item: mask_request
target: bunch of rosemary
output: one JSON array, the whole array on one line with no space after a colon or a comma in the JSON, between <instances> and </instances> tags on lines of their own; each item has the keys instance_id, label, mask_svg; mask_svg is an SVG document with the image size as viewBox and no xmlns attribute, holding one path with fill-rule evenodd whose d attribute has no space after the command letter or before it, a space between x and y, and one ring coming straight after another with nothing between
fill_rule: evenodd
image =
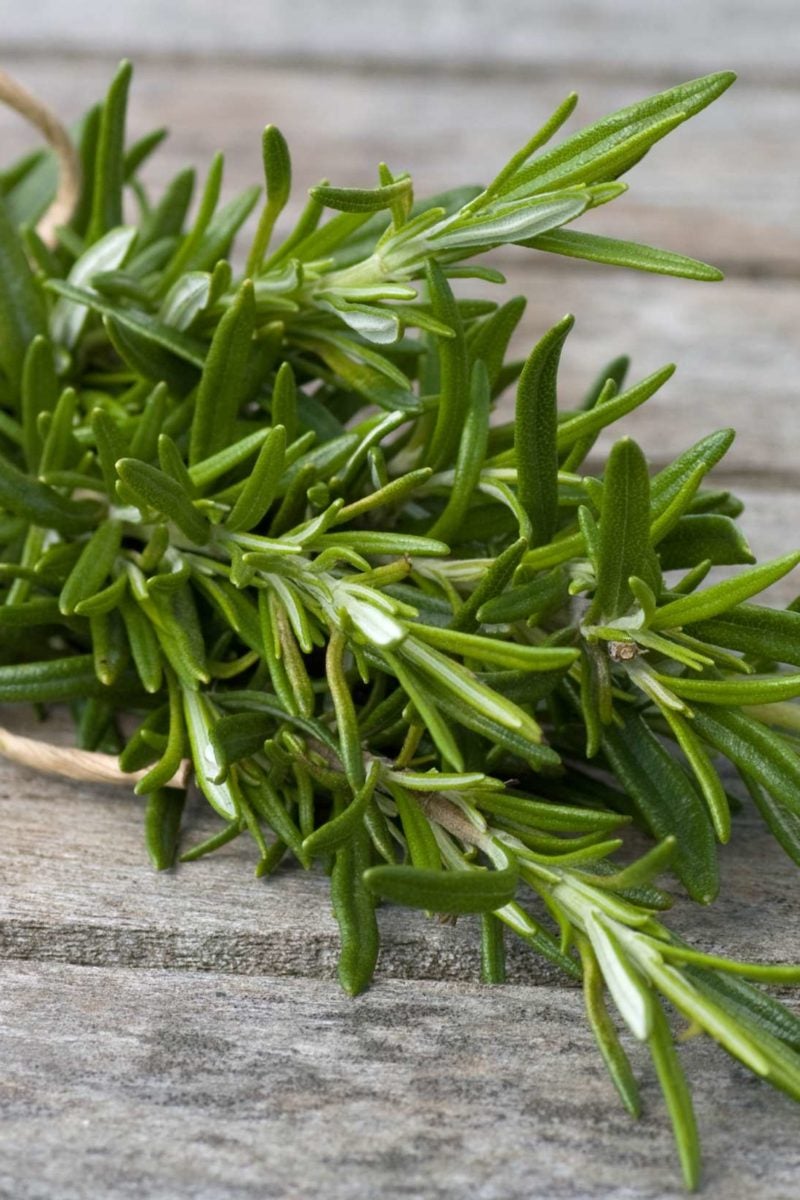
<instances>
[{"instance_id":1,"label":"bunch of rosemary","mask_svg":"<svg viewBox=\"0 0 800 1200\"><path fill-rule=\"evenodd\" d=\"M214 159L191 220L194 171L181 171L154 203L137 176L163 130L125 147L127 66L78 128L76 157L63 137L59 222L50 211L57 184L52 151L35 152L0 175L0 701L73 705L80 748L114 754L146 800L147 845L157 868L174 863L188 772L222 821L218 834L181 854L190 861L247 832L256 846L258 876L272 874L285 856L327 868L341 937L340 982L353 994L370 982L378 951L377 901L382 898L437 913L481 913L484 979L501 982L506 930L584 983L588 1020L625 1107L638 1113L637 1083L605 1002L649 1049L670 1111L687 1186L698 1183L699 1151L692 1106L665 1012L665 1002L768 1082L800 1099L800 1021L751 981L798 982L800 968L733 963L689 948L659 920L670 899L652 880L668 867L692 899L708 904L719 889L716 845L732 835L724 758L737 770L781 847L800 863L800 709L786 702L800 694L800 636L800 612L770 610L751 601L799 562L797 553L757 567L735 522L741 504L704 478L732 443L731 430L712 432L651 478L641 449L623 438L599 473L583 467L599 433L655 394L673 367L626 385L627 360L606 364L578 409L558 410L555 379L571 316L554 325L522 363L506 357L525 302L463 299L452 288L459 279L504 280L475 258L504 243L705 281L722 277L715 269L672 253L572 230L572 221L625 191L619 179L658 140L721 94L734 77L714 74L642 101L545 149L576 104L571 95L489 184L415 202L410 178L381 165L375 189L317 186L282 244L271 238L290 191L290 152L276 127L263 132L266 197L242 276L229 261L235 234L260 201L255 186L220 208L222 157ZM630 821L654 837L654 849L628 866L610 862ZM497 398L516 391L514 420L491 421ZM705 582L715 564L752 564L721 584Z\"/></svg>"}]
</instances>

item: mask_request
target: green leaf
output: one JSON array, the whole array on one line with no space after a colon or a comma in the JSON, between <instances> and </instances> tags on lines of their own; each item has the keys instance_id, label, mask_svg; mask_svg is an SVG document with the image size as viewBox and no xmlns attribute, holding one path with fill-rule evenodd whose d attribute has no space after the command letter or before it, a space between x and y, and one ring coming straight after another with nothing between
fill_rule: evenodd
<instances>
[{"instance_id":1,"label":"green leaf","mask_svg":"<svg viewBox=\"0 0 800 1200\"><path fill-rule=\"evenodd\" d=\"M190 540L203 545L210 536L211 529L207 520L194 505L182 485L158 468L133 458L124 458L117 461L116 468L121 480L134 496L137 504L146 509L153 508L176 524Z\"/></svg>"},{"instance_id":2,"label":"green leaf","mask_svg":"<svg viewBox=\"0 0 800 1200\"><path fill-rule=\"evenodd\" d=\"M693 728L709 743L733 762L739 769L752 777L793 814L800 816L800 759L785 740L758 720L736 710L717 706L710 708L698 703L693 709Z\"/></svg>"},{"instance_id":3,"label":"green leaf","mask_svg":"<svg viewBox=\"0 0 800 1200\"><path fill-rule=\"evenodd\" d=\"M430 822L422 810L418 799L412 796L400 786L391 782L387 785L397 806L411 864L416 868L431 871L441 869L441 853Z\"/></svg>"},{"instance_id":4,"label":"green leaf","mask_svg":"<svg viewBox=\"0 0 800 1200\"><path fill-rule=\"evenodd\" d=\"M520 538L498 555L486 570L477 586L457 611L448 626L451 630L463 632L474 632L484 620L484 612L495 601L500 600L529 546L526 538Z\"/></svg>"},{"instance_id":5,"label":"green leaf","mask_svg":"<svg viewBox=\"0 0 800 1200\"><path fill-rule=\"evenodd\" d=\"M59 397L59 385L56 373L52 346L46 337L39 335L30 342L24 361L21 386L21 415L23 430L23 444L26 466L32 474L38 473L43 441L39 428L39 417L42 412L53 412Z\"/></svg>"},{"instance_id":6,"label":"green leaf","mask_svg":"<svg viewBox=\"0 0 800 1200\"><path fill-rule=\"evenodd\" d=\"M145 839L148 852L154 867L158 870L170 869L175 864L182 815L186 797L185 789L160 788L149 793L145 814Z\"/></svg>"},{"instance_id":7,"label":"green leaf","mask_svg":"<svg viewBox=\"0 0 800 1200\"><path fill-rule=\"evenodd\" d=\"M620 1015L635 1037L642 1041L649 1038L652 1032L656 1005L651 992L640 973L630 960L612 924L604 919L602 912L595 908L588 911L584 920L585 929L605 981Z\"/></svg>"},{"instance_id":8,"label":"green leaf","mask_svg":"<svg viewBox=\"0 0 800 1200\"><path fill-rule=\"evenodd\" d=\"M516 454L518 493L531 525L530 545L534 548L550 541L556 528L558 512L557 396L556 381L560 355L567 336L574 324L574 318L568 315L548 332L536 345L527 360L519 381L516 399L515 434L514 446Z\"/></svg>"},{"instance_id":9,"label":"green leaf","mask_svg":"<svg viewBox=\"0 0 800 1200\"><path fill-rule=\"evenodd\" d=\"M40 662L26 662L0 666L0 703L56 703L75 699L106 695L108 691L96 677L92 655L76 655Z\"/></svg>"},{"instance_id":10,"label":"green leaf","mask_svg":"<svg viewBox=\"0 0 800 1200\"><path fill-rule=\"evenodd\" d=\"M477 913L494 911L512 900L516 892L518 877L516 864L498 870L425 870L409 866L376 866L365 872L364 879L366 886L373 894L398 904L439 913Z\"/></svg>"},{"instance_id":11,"label":"green leaf","mask_svg":"<svg viewBox=\"0 0 800 1200\"><path fill-rule=\"evenodd\" d=\"M31 271L21 242L7 212L5 203L0 196L0 365L14 393L19 388L26 354L33 339L47 332L46 311L43 298Z\"/></svg>"},{"instance_id":12,"label":"green leaf","mask_svg":"<svg viewBox=\"0 0 800 1200\"><path fill-rule=\"evenodd\" d=\"M429 536L448 542L458 540L468 508L476 490L486 455L489 430L490 408L489 380L484 364L479 360L473 365L470 381L468 406L464 416L453 480L445 507L429 531Z\"/></svg>"},{"instance_id":13,"label":"green leaf","mask_svg":"<svg viewBox=\"0 0 800 1200\"><path fill-rule=\"evenodd\" d=\"M657 679L672 690L676 695L688 700L732 707L743 705L771 704L800 696L800 674L775 675L737 677L728 679L683 677L667 675L656 675Z\"/></svg>"},{"instance_id":14,"label":"green leaf","mask_svg":"<svg viewBox=\"0 0 800 1200\"><path fill-rule=\"evenodd\" d=\"M709 903L718 892L718 868L712 828L708 815L692 784L672 757L661 745L642 718L636 714L627 714L619 727L606 727L602 742L603 752L641 820L654 837L660 840L673 834L678 847L674 863L674 871L691 897L701 903Z\"/></svg>"},{"instance_id":15,"label":"green leaf","mask_svg":"<svg viewBox=\"0 0 800 1200\"><path fill-rule=\"evenodd\" d=\"M514 178L529 159L549 141L574 111L578 101L577 93L571 92L545 122L531 137L526 144L517 151L483 192L470 201L467 207L469 211L483 207L494 197L510 190L513 186Z\"/></svg>"},{"instance_id":16,"label":"green leaf","mask_svg":"<svg viewBox=\"0 0 800 1200\"><path fill-rule=\"evenodd\" d=\"M80 602L88 599L98 591L111 572L121 545L122 527L117 520L105 520L95 531L87 542L64 584L59 597L59 610L66 615L73 613Z\"/></svg>"},{"instance_id":17,"label":"green leaf","mask_svg":"<svg viewBox=\"0 0 800 1200\"><path fill-rule=\"evenodd\" d=\"M742 530L729 516L716 514L688 514L679 518L672 531L658 543L659 559L664 570L691 568L706 560L713 565L736 565L753 564L756 560Z\"/></svg>"},{"instance_id":18,"label":"green leaf","mask_svg":"<svg viewBox=\"0 0 800 1200\"><path fill-rule=\"evenodd\" d=\"M764 822L777 842L794 863L800 866L800 815L787 809L780 800L758 784L755 779L743 773L744 780L756 806Z\"/></svg>"},{"instance_id":19,"label":"green leaf","mask_svg":"<svg viewBox=\"0 0 800 1200\"><path fill-rule=\"evenodd\" d=\"M612 1080L627 1111L634 1117L639 1117L641 1110L641 1103L638 1089L629 1060L623 1048L605 1005L603 995L603 982L595 954L588 945L581 941L579 945L584 971L584 996L587 1015L597 1044Z\"/></svg>"},{"instance_id":20,"label":"green leaf","mask_svg":"<svg viewBox=\"0 0 800 1200\"><path fill-rule=\"evenodd\" d=\"M352 188L339 188L326 185L319 185L310 189L309 195L320 204L330 208L349 213L371 213L391 208L399 200L412 200L412 183L410 178L406 177L384 186L372 189Z\"/></svg>"},{"instance_id":21,"label":"green leaf","mask_svg":"<svg viewBox=\"0 0 800 1200\"><path fill-rule=\"evenodd\" d=\"M94 294L91 284L95 275L115 270L122 266L137 236L137 230L132 227L120 226L113 229L91 245L75 262L68 275L67 282L77 288L84 288ZM57 300L50 315L50 331L53 341L70 349L75 347L83 331L90 310L86 305L62 295Z\"/></svg>"},{"instance_id":22,"label":"green leaf","mask_svg":"<svg viewBox=\"0 0 800 1200\"><path fill-rule=\"evenodd\" d=\"M309 858L336 851L353 839L356 832L363 824L363 819L378 782L381 768L378 760L373 760L362 786L353 796L352 801L343 810L304 839L303 848Z\"/></svg>"},{"instance_id":23,"label":"green leaf","mask_svg":"<svg viewBox=\"0 0 800 1200\"><path fill-rule=\"evenodd\" d=\"M527 300L519 295L504 304L477 324L467 340L470 364L480 360L485 364L491 390L497 384L505 359L509 343L525 311Z\"/></svg>"},{"instance_id":24,"label":"green leaf","mask_svg":"<svg viewBox=\"0 0 800 1200\"><path fill-rule=\"evenodd\" d=\"M723 273L713 266L669 251L654 248L637 243L585 232L558 229L529 240L524 243L532 248L569 257L659 274L688 278L703 281L718 281L724 278Z\"/></svg>"},{"instance_id":25,"label":"green leaf","mask_svg":"<svg viewBox=\"0 0 800 1200\"><path fill-rule=\"evenodd\" d=\"M591 622L600 618L609 621L624 614L634 602L629 580L633 576L638 576L651 586L659 587L658 571L650 544L650 488L646 461L637 444L627 437L616 443L610 454L604 477L602 505L599 533L596 589L587 621Z\"/></svg>"},{"instance_id":26,"label":"green leaf","mask_svg":"<svg viewBox=\"0 0 800 1200\"><path fill-rule=\"evenodd\" d=\"M502 624L522 619L527 620L546 613L566 601L568 580L563 570L555 569L547 574L513 588L481 605L477 615L483 624Z\"/></svg>"},{"instance_id":27,"label":"green leaf","mask_svg":"<svg viewBox=\"0 0 800 1200\"><path fill-rule=\"evenodd\" d=\"M654 476L651 481L651 492L653 504L653 517L656 518L662 515L689 481L694 477L699 468L704 474L711 470L725 455L734 441L735 435L733 429L722 429L702 438Z\"/></svg>"},{"instance_id":28,"label":"green leaf","mask_svg":"<svg viewBox=\"0 0 800 1200\"><path fill-rule=\"evenodd\" d=\"M800 667L800 613L772 609L756 605L738 604L716 617L687 623L685 632L700 640L739 651L757 658L768 658Z\"/></svg>"},{"instance_id":29,"label":"green leaf","mask_svg":"<svg viewBox=\"0 0 800 1200\"><path fill-rule=\"evenodd\" d=\"M100 515L100 507L93 501L84 500L76 501L65 497L54 489L20 471L9 461L0 454L0 507L46 529L52 529L70 538L88 531L95 526Z\"/></svg>"},{"instance_id":30,"label":"green leaf","mask_svg":"<svg viewBox=\"0 0 800 1200\"><path fill-rule=\"evenodd\" d=\"M455 457L459 441L459 431L462 419L461 409L469 387L469 364L462 320L454 296L440 267L432 258L427 265L427 280L434 317L453 331L454 338L438 338L437 345L439 372L439 400L433 433L428 447L427 464L437 470L449 466Z\"/></svg>"},{"instance_id":31,"label":"green leaf","mask_svg":"<svg viewBox=\"0 0 800 1200\"><path fill-rule=\"evenodd\" d=\"M143 219L140 230L138 245L140 251L167 240L170 247L174 244L172 240L181 233L190 206L196 179L195 170L187 169L178 173L167 186L161 199Z\"/></svg>"},{"instance_id":32,"label":"green leaf","mask_svg":"<svg viewBox=\"0 0 800 1200\"><path fill-rule=\"evenodd\" d=\"M225 522L226 528L233 532L251 530L261 522L271 505L277 492L285 460L286 432L283 426L275 425L262 445L252 471L231 512Z\"/></svg>"},{"instance_id":33,"label":"green leaf","mask_svg":"<svg viewBox=\"0 0 800 1200\"><path fill-rule=\"evenodd\" d=\"M470 634L449 628L445 629L429 625L416 625L412 627L415 635L422 641L449 653L510 668L520 668L530 671L565 670L580 657L578 648L524 645L491 637Z\"/></svg>"},{"instance_id":34,"label":"green leaf","mask_svg":"<svg viewBox=\"0 0 800 1200\"><path fill-rule=\"evenodd\" d=\"M518 243L565 224L581 215L589 205L591 197L589 192L582 188L573 192L555 193L540 197L527 197L522 201L497 205L487 214L477 219L458 218L439 231L428 236L428 245L435 252L444 252L462 257L487 249L509 243Z\"/></svg>"},{"instance_id":35,"label":"green leaf","mask_svg":"<svg viewBox=\"0 0 800 1200\"><path fill-rule=\"evenodd\" d=\"M741 573L737 576L675 600L659 608L651 621L651 627L655 630L675 627L706 620L718 616L773 584L800 563L800 552L793 552Z\"/></svg>"},{"instance_id":36,"label":"green leaf","mask_svg":"<svg viewBox=\"0 0 800 1200\"><path fill-rule=\"evenodd\" d=\"M674 1045L667 1021L660 1006L655 1004L653 1027L648 1044L672 1124L686 1188L692 1192L698 1187L700 1178L700 1150L698 1133L690 1091Z\"/></svg>"},{"instance_id":37,"label":"green leaf","mask_svg":"<svg viewBox=\"0 0 800 1200\"><path fill-rule=\"evenodd\" d=\"M275 222L287 203L291 189L291 161L289 149L285 139L276 126L267 124L262 135L262 155L267 198L251 248L247 264L247 275L253 277L258 273L270 241Z\"/></svg>"},{"instance_id":38,"label":"green leaf","mask_svg":"<svg viewBox=\"0 0 800 1200\"><path fill-rule=\"evenodd\" d=\"M365 882L371 859L371 844L366 830L360 830L352 840L337 851L331 878L331 898L336 919L340 930L341 948L338 969L340 983L350 995L356 995L366 987L371 979L377 959L379 940L374 899Z\"/></svg>"},{"instance_id":39,"label":"green leaf","mask_svg":"<svg viewBox=\"0 0 800 1200\"><path fill-rule=\"evenodd\" d=\"M201 342L164 324L149 314L132 309L113 305L92 292L76 287L62 280L50 279L47 283L48 289L87 306L143 340L166 350L195 367L202 367L204 363L205 348Z\"/></svg>"},{"instance_id":40,"label":"green leaf","mask_svg":"<svg viewBox=\"0 0 800 1200\"><path fill-rule=\"evenodd\" d=\"M246 282L241 288L236 300L217 326L205 364L197 396L190 438L189 465L194 466L203 459L228 446L231 441L239 408L245 398L249 382L247 371L255 323L255 314L252 284Z\"/></svg>"},{"instance_id":41,"label":"green leaf","mask_svg":"<svg viewBox=\"0 0 800 1200\"><path fill-rule=\"evenodd\" d=\"M125 172L124 152L125 126L128 93L132 72L132 65L125 60L120 66L111 84L102 108L96 153L91 211L87 239L89 243L95 242L111 229L122 224L122 201Z\"/></svg>"},{"instance_id":42,"label":"green leaf","mask_svg":"<svg viewBox=\"0 0 800 1200\"><path fill-rule=\"evenodd\" d=\"M701 741L694 731L692 723L666 705L660 705L661 712L671 729L692 770L705 802L718 840L723 844L729 841L731 830L730 808L724 786Z\"/></svg>"},{"instance_id":43,"label":"green leaf","mask_svg":"<svg viewBox=\"0 0 800 1200\"><path fill-rule=\"evenodd\" d=\"M652 397L674 373L675 369L674 365L667 365L632 387L608 400L600 399L594 408L567 418L559 424L557 436L558 450L562 452L569 449L577 440L596 433L620 419Z\"/></svg>"},{"instance_id":44,"label":"green leaf","mask_svg":"<svg viewBox=\"0 0 800 1200\"><path fill-rule=\"evenodd\" d=\"M356 792L360 792L365 782L364 759L355 708L344 670L343 659L346 647L344 635L336 629L331 635L326 654L326 669L327 683L335 710L341 758L351 787Z\"/></svg>"},{"instance_id":45,"label":"green leaf","mask_svg":"<svg viewBox=\"0 0 800 1200\"><path fill-rule=\"evenodd\" d=\"M705 108L733 83L735 76L732 72L722 72L693 80L621 109L573 135L564 142L535 159L531 166L518 174L515 180L516 190L538 190L616 176L634 163L647 148L681 122Z\"/></svg>"}]
</instances>

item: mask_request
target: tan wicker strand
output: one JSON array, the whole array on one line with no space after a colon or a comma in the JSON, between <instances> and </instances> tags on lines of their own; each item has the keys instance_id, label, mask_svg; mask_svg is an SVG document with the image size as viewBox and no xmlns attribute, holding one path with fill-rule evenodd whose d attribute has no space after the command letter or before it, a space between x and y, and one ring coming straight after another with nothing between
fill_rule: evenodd
<instances>
[{"instance_id":1,"label":"tan wicker strand","mask_svg":"<svg viewBox=\"0 0 800 1200\"><path fill-rule=\"evenodd\" d=\"M119 769L117 756L57 745L18 735L0 726L0 755L10 760L43 772L82 781L132 787L147 774L146 770L125 773ZM187 786L192 770L190 760L183 760L178 770L166 786L183 788Z\"/></svg>"},{"instance_id":2,"label":"tan wicker strand","mask_svg":"<svg viewBox=\"0 0 800 1200\"><path fill-rule=\"evenodd\" d=\"M0 70L0 100L16 111L39 130L55 152L58 162L58 188L54 200L38 222L36 230L47 246L55 245L57 227L68 224L79 198L81 185L81 169L79 157L68 132L51 109L30 93L5 71Z\"/></svg>"}]
</instances>

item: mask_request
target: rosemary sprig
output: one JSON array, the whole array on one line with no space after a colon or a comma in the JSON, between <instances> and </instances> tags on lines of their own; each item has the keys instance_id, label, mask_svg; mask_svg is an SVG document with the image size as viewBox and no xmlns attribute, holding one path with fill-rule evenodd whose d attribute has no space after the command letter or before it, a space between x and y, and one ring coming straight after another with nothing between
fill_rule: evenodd
<instances>
[{"instance_id":1,"label":"rosemary sprig","mask_svg":"<svg viewBox=\"0 0 800 1200\"><path fill-rule=\"evenodd\" d=\"M687 948L656 916L670 901L653 880L669 867L692 899L708 904L718 889L716 842L735 836L720 757L737 768L780 846L800 864L797 675L800 615L758 606L756 596L800 561L796 553L757 567L737 524L738 500L703 483L732 441L731 430L710 434L651 478L644 453L628 438L617 442L600 474L584 465L598 433L649 399L672 376L672 366L625 387L626 359L608 364L577 409L558 408L556 368L574 319L559 320L520 364L505 359L525 302L476 301L461 293L462 278L503 279L475 258L505 243L706 281L721 278L716 269L675 254L567 229L583 213L622 194L622 175L657 141L721 94L734 77L715 74L650 98L546 148L576 104L571 95L483 190L463 189L417 202L410 179L381 164L374 189L319 185L284 241L272 241L292 184L289 148L272 125L262 141L267 197L242 277L232 256L235 235L259 200L256 188L219 207L223 158L214 159L194 217L188 218L194 174L184 171L152 202L137 174L161 134L125 148L124 126L130 68L123 64L104 102L84 120L77 150L85 172L71 212L48 244L32 229L54 201L47 150L0 174L0 702L74 705L80 751L69 763L23 739L0 736L0 751L66 772L128 778L146 798L146 842L156 868L176 862L187 772L223 821L218 834L180 854L188 862L247 832L256 847L256 874L272 874L284 856L327 864L342 943L340 982L353 994L369 984L378 950L375 904L382 898L440 913L482 913L483 979L502 981L505 929L584 983L588 1017L623 1104L638 1113L637 1084L606 1006L606 992L631 1034L648 1046L670 1111L687 1186L699 1181L698 1135L664 1006L666 1002L767 1081L800 1099L800 1022L756 985L799 981L797 967L744 965ZM631 821L654 836L654 849L627 867L611 862ZM515 419L497 424L491 414L508 389L516 389ZM733 579L707 585L706 572L719 563L745 566ZM516 900L520 883L533 890L539 908ZM123 738L121 716L139 718L136 732ZM121 224L129 192L138 214Z\"/></svg>"}]
</instances>

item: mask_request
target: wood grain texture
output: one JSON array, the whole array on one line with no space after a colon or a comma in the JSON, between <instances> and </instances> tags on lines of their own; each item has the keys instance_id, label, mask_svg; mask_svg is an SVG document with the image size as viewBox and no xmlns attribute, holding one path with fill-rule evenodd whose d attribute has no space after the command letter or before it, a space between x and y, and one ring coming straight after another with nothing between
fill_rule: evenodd
<instances>
[{"instance_id":1,"label":"wood grain texture","mask_svg":"<svg viewBox=\"0 0 800 1200\"><path fill-rule=\"evenodd\" d=\"M32 7L16 0L3 6L4 41L11 48L97 49L118 54L178 54L215 58L224 55L276 62L297 57L322 64L363 60L389 65L435 64L447 68L506 69L516 67L527 73L581 63L593 71L660 74L680 66L699 74L721 65L773 77L778 72L794 82L800 43L800 21L794 0L703 0L674 0L668 5L643 5L637 0L558 4L542 0L498 0L489 6L480 0L407 0L401 5L366 5L356 0L344 0L333 8L324 0L230 0L223 7L212 0L174 0L167 6L156 0L120 0L112 6L100 0L76 0L70 5L44 0Z\"/></svg>"},{"instance_id":2,"label":"wood grain texture","mask_svg":"<svg viewBox=\"0 0 800 1200\"><path fill-rule=\"evenodd\" d=\"M0 966L0 1037L4 1066L0 1097L0 1195L5 1200L118 1200L157 1196L175 1200L376 1200L462 1200L679 1200L683 1196L663 1104L644 1054L632 1048L643 1083L644 1117L633 1123L617 1102L586 1027L580 994L561 989L388 981L353 1002L322 982L21 963ZM694 1038L679 1052L691 1079L705 1148L706 1200L786 1200L795 1193L800 1160L792 1103L749 1076L706 1038Z\"/></svg>"},{"instance_id":3,"label":"wood grain texture","mask_svg":"<svg viewBox=\"0 0 800 1200\"><path fill-rule=\"evenodd\" d=\"M252 878L258 855L245 836L211 856L169 872L153 872L143 848L142 802L125 789L79 786L0 761L0 826L5 831L0 892L0 957L52 960L74 964L199 969L246 974L295 975L333 979L339 938L331 915L327 879L319 873L285 868L267 882ZM720 901L705 910L678 899L668 922L707 950L769 961L800 960L800 926L790 918L798 900L798 869L780 852L755 815L745 810L736 821L732 843L720 850L724 879ZM478 926L475 918L461 918L455 926L428 920L421 914L386 906L380 912L382 943L377 979L399 978L470 980L478 976ZM509 937L511 977L535 983L565 982L561 973ZM184 846L200 840L220 825L200 802L190 816ZM2 723L31 730L31 722L24 708L0 708ZM70 736L67 722L57 719L39 728L34 735L55 740Z\"/></svg>"},{"instance_id":4,"label":"wood grain texture","mask_svg":"<svg viewBox=\"0 0 800 1200\"><path fill-rule=\"evenodd\" d=\"M214 58L203 64L138 61L131 97L131 131L135 136L155 126L169 126L172 136L153 161L152 178L159 185L190 162L201 168L220 147L227 151L227 192L261 179L260 132L266 122L278 123L289 140L294 161L295 189L290 214L298 212L307 188L325 176L340 184L372 184L380 160L411 171L420 196L462 183L483 181L515 151L571 88L581 92L581 103L568 128L574 129L663 87L692 76L693 67L675 68L662 80L637 79L622 71L600 80L582 65L567 65L554 76L533 68L522 76L442 76L357 68L334 72L316 67L256 66L243 61L232 65ZM800 90L758 84L747 74L719 101L656 147L631 175L631 194L585 219L581 226L678 250L741 274L800 276L800 239L796 219L796 182L800 175ZM113 56L75 60L44 56L12 62L22 82L71 121L103 94L115 65ZM0 143L6 160L30 144L30 135L17 116L0 110ZM706 60L708 70L729 65L721 49ZM644 295L651 284L639 278Z\"/></svg>"}]
</instances>

